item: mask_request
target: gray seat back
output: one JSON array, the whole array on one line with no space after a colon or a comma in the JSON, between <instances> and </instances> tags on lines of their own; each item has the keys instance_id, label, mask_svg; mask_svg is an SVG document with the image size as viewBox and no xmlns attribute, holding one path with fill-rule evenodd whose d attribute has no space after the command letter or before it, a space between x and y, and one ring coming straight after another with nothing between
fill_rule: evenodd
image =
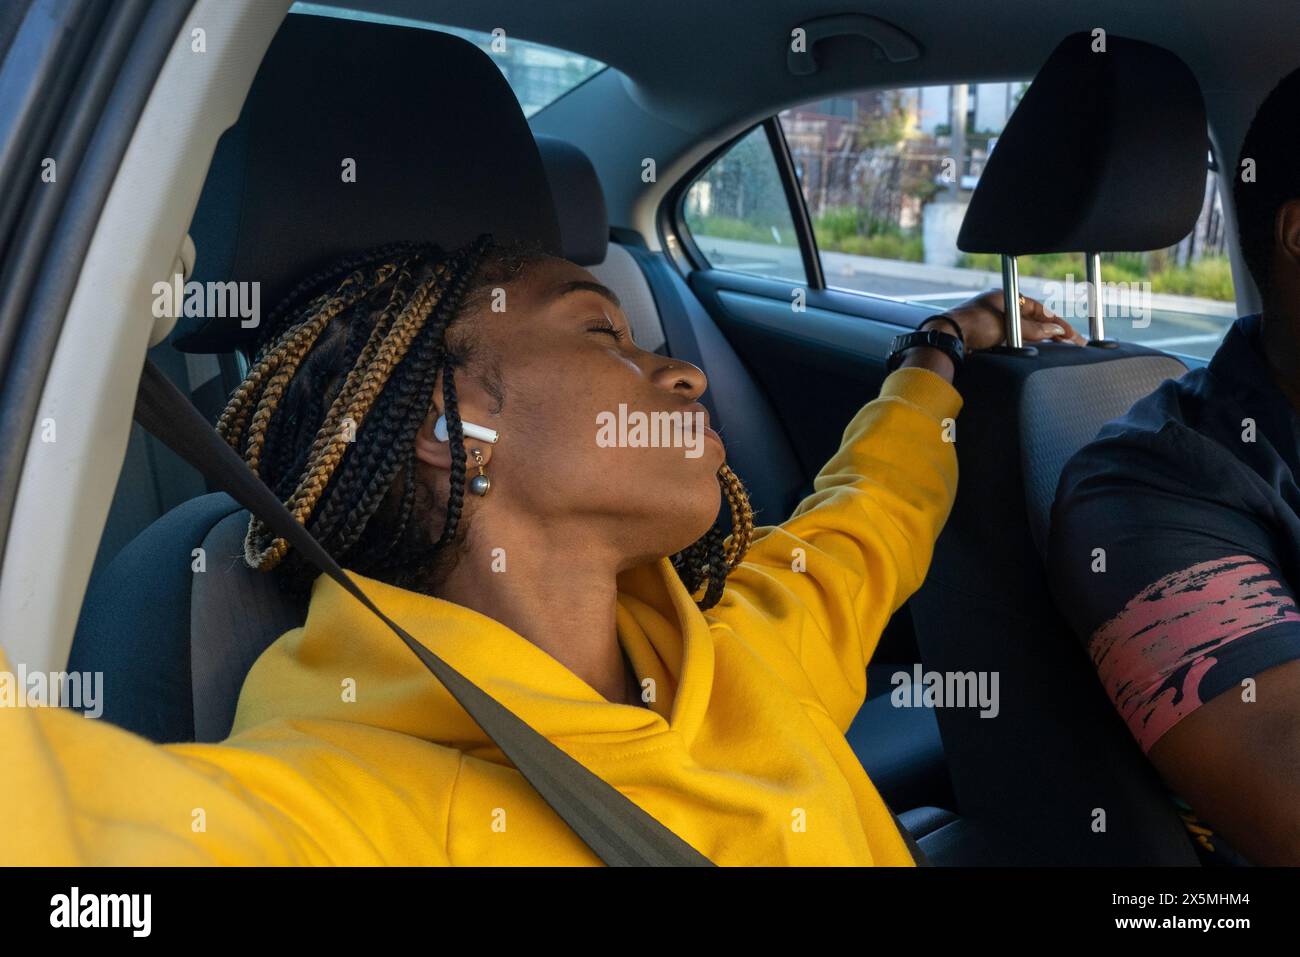
<instances>
[{"instance_id":1,"label":"gray seat back","mask_svg":"<svg viewBox=\"0 0 1300 957\"><path fill-rule=\"evenodd\" d=\"M909 601L924 671L962 678L962 686L995 691L992 710L969 701L935 709L960 816L999 833L1016 836L1026 848L1026 858L1073 865L1195 864L1195 855L1167 794L1110 703L1082 647L1057 610L1032 530L1054 486L1061 459L1103 425L1111 408L1122 411L1181 366L1169 358L1129 344L1112 350L1057 345L1041 347L1037 358L977 353L960 373L965 403L956 428L960 480L954 507L938 541L925 585ZM1066 402L1052 388L1065 380L1073 387ZM1018 421L1026 410L1033 410L1031 422Z\"/></svg>"},{"instance_id":2,"label":"gray seat back","mask_svg":"<svg viewBox=\"0 0 1300 957\"><path fill-rule=\"evenodd\" d=\"M923 664L928 671L981 681L985 690L997 689L993 708L949 706L937 712L960 815L997 833L1015 835L1040 859L1057 864L1195 864L1196 856L1163 784L1132 739L1096 678L1091 663L1054 604L1042 556L1052 499L1063 462L1107 421L1183 368L1176 360L1137 346L1087 347L1047 344L1035 351L976 354L957 380L966 400L958 425L959 487L952 512L937 545L927 582L910 602ZM1204 194L1207 131L1204 104L1194 75L1172 52L1109 33L1102 51L1085 32L1059 44L1020 101L982 172L957 241L963 251L1008 254L1105 252L1164 248L1182 239L1194 225ZM1047 141L1062 161L1044 175L1041 145Z\"/></svg>"},{"instance_id":3,"label":"gray seat back","mask_svg":"<svg viewBox=\"0 0 1300 957\"><path fill-rule=\"evenodd\" d=\"M1020 404L1021 460L1030 530L1039 555L1045 557L1050 515L1060 475L1068 459L1094 438L1103 424L1125 413L1136 400L1148 394L1166 379L1178 378L1187 371L1183 363L1170 356L1144 354L1095 365L1042 368L1031 373L1025 381Z\"/></svg>"},{"instance_id":4,"label":"gray seat back","mask_svg":"<svg viewBox=\"0 0 1300 957\"><path fill-rule=\"evenodd\" d=\"M241 508L219 521L203 539L204 571L193 576L190 601L191 669L195 741L216 742L228 737L234 718L239 694L248 672L260 654L284 633L305 623L307 602L294 599L279 590L272 575L250 568L244 560L244 539L249 523L249 511Z\"/></svg>"}]
</instances>

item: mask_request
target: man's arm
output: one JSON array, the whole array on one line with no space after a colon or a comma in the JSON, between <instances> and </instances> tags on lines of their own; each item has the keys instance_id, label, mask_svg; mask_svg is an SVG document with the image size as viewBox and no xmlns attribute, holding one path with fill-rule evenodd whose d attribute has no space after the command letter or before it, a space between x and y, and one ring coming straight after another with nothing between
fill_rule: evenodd
<instances>
[{"instance_id":1,"label":"man's arm","mask_svg":"<svg viewBox=\"0 0 1300 957\"><path fill-rule=\"evenodd\" d=\"M1250 513L1234 506L1212 488L1196 490L1195 469L1163 456L1158 436L1137 444L1093 447L1068 467L1053 515L1049 563L1056 600L1087 647L1105 689L1138 742L1167 783L1244 856L1258 864L1300 864L1300 609L1272 553L1269 531Z\"/></svg>"},{"instance_id":2,"label":"man's arm","mask_svg":"<svg viewBox=\"0 0 1300 957\"><path fill-rule=\"evenodd\" d=\"M1264 865L1300 865L1300 659L1267 669L1255 676L1254 701L1246 701L1238 690L1223 693L1188 715L1152 746L1147 755L1168 783L1207 821L1253 864Z\"/></svg>"}]
</instances>

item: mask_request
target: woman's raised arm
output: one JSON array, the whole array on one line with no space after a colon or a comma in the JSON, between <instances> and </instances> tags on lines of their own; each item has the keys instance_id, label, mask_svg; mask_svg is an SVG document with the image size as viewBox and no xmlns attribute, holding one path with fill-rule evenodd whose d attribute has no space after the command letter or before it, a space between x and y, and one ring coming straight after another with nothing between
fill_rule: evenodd
<instances>
[{"instance_id":1,"label":"woman's raised arm","mask_svg":"<svg viewBox=\"0 0 1300 957\"><path fill-rule=\"evenodd\" d=\"M743 563L731 572L723 598L707 615L731 625L792 682L815 694L842 729L847 729L866 697L866 666L890 617L923 584L936 540L952 508L957 486L956 420L963 399L951 383L955 364L941 349L923 346L903 352L901 367L885 379L879 396L860 409L845 429L840 448L815 477L814 490L782 524L758 528ZM959 329L968 350L987 348L1003 340L1004 330L999 293L988 293L921 325L947 333ZM1032 299L1021 304L1025 341L1049 339L1080 341L1073 329Z\"/></svg>"}]
</instances>

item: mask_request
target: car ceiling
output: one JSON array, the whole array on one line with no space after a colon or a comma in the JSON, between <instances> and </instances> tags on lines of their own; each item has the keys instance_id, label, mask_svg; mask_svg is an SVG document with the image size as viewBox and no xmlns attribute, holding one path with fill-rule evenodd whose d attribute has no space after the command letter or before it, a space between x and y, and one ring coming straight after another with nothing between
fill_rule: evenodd
<instances>
[{"instance_id":1,"label":"car ceiling","mask_svg":"<svg viewBox=\"0 0 1300 957\"><path fill-rule=\"evenodd\" d=\"M846 12L845 5L809 3L805 0L655 0L561 0L527 4L509 0L327 0L325 4L482 30L501 28L513 36L585 54L613 66L625 76L631 97L650 113L685 130L707 133L744 119L835 92L872 86L915 86L961 79L979 81L1031 76L1061 38L1070 33L1098 27L1170 48L1190 64L1210 99L1216 92L1247 91L1258 96L1300 61L1294 41L1300 34L1300 3L1287 0L887 0L851 8L885 20L911 34L922 48L919 60L897 64L873 58L870 42L859 38L836 39L823 51L821 71L810 78L790 75L783 60L791 29L812 18Z\"/></svg>"},{"instance_id":2,"label":"car ceiling","mask_svg":"<svg viewBox=\"0 0 1300 957\"><path fill-rule=\"evenodd\" d=\"M534 131L568 139L588 153L601 179L611 224L635 230L655 249L660 245L656 218L674 184L696 169L733 136L782 109L840 93L864 89L1031 78L1060 40L1070 33L1100 28L1172 49L1192 68L1204 90L1213 143L1221 161L1233 164L1253 110L1281 76L1300 65L1300 0L883 0L854 8L796 0L550 0L539 3L493 0L315 0L319 4L483 31L500 28L512 36L587 55L611 66L530 118ZM873 56L873 44L861 38L838 38L817 50L820 69L813 76L793 76L784 65L791 29L812 19L847 12L867 13L910 33L923 51L915 61L894 64ZM1249 277L1237 263L1233 266L1242 308L1255 307ZM640 175L644 157L656 158L659 179L646 183ZM1051 142L1044 144L1044 163L1051 163Z\"/></svg>"}]
</instances>

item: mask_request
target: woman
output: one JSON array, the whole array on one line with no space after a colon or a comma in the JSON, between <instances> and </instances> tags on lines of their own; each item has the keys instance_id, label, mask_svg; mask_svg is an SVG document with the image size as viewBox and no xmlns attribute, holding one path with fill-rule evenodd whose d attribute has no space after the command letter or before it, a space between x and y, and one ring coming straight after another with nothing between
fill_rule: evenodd
<instances>
[{"instance_id":1,"label":"woman","mask_svg":"<svg viewBox=\"0 0 1300 957\"><path fill-rule=\"evenodd\" d=\"M956 459L949 426L960 407L951 358L937 347L914 347L845 429L843 443L789 521L753 529L747 500L715 433L688 446L685 426L671 443L601 441L610 415L676 413L681 424L701 419L702 371L637 347L616 299L577 265L481 239L449 255L411 243L379 249L304 282L266 323L263 345L218 428L384 611L459 671L718 864L911 864L907 845L843 736L865 698L865 666L889 617L921 583L956 488ZM120 729L57 709L2 709L0 751L12 771L0 796L0 863L91 864L196 863L589 864L597 861L402 643L354 599L251 521L245 558L291 590L311 588L308 619L265 651L246 678L231 736L220 744L155 745ZM925 323L981 349L1003 338L993 293ZM1075 337L1027 300L1024 338ZM733 520L729 537L712 527L725 494Z\"/></svg>"}]
</instances>

